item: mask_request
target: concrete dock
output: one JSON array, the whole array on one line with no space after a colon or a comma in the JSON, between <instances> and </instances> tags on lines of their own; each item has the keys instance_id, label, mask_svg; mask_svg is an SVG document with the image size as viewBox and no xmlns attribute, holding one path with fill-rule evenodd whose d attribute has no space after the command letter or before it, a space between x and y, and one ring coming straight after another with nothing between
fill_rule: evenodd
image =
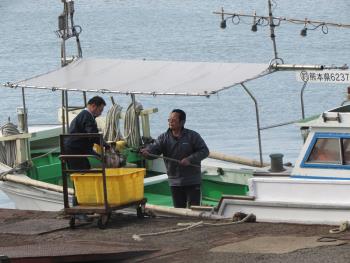
<instances>
[{"instance_id":1,"label":"concrete dock","mask_svg":"<svg viewBox=\"0 0 350 263\"><path fill-rule=\"evenodd\" d=\"M350 232L346 231L336 234L330 234L329 231L337 226L254 223L248 223L217 225L222 222L212 221L201 221L200 219L169 216L146 217L140 220L134 213L124 213L117 211L112 216L106 229L101 230L96 226L96 222L83 222L74 229L69 229L69 219L60 213L51 212L28 211L9 209L0 209L0 262L241 262L282 262L286 263L305 262L350 262Z\"/></svg>"}]
</instances>

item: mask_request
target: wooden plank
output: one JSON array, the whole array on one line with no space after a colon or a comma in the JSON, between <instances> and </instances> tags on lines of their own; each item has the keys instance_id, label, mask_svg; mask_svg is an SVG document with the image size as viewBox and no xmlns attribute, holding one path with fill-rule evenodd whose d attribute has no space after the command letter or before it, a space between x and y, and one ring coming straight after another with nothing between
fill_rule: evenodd
<instances>
[{"instance_id":1,"label":"wooden plank","mask_svg":"<svg viewBox=\"0 0 350 263\"><path fill-rule=\"evenodd\" d=\"M31 136L31 134L25 133L21 134L19 134L7 136L4 136L0 137L0 141L9 141L13 140L22 139L30 138Z\"/></svg>"}]
</instances>

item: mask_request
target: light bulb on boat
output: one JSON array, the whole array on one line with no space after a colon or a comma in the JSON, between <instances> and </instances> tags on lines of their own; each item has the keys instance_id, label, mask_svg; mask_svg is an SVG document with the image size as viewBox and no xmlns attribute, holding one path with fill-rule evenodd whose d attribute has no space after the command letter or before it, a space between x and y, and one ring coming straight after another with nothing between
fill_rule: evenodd
<instances>
[{"instance_id":1,"label":"light bulb on boat","mask_svg":"<svg viewBox=\"0 0 350 263\"><path fill-rule=\"evenodd\" d=\"M256 23L252 25L251 30L251 31L256 32L257 32L257 24Z\"/></svg>"},{"instance_id":2,"label":"light bulb on boat","mask_svg":"<svg viewBox=\"0 0 350 263\"><path fill-rule=\"evenodd\" d=\"M225 29L226 27L226 20L224 20L226 19L222 20L220 24L220 28Z\"/></svg>"},{"instance_id":3,"label":"light bulb on boat","mask_svg":"<svg viewBox=\"0 0 350 263\"><path fill-rule=\"evenodd\" d=\"M301 30L300 35L304 37L307 36L307 28L305 27Z\"/></svg>"}]
</instances>

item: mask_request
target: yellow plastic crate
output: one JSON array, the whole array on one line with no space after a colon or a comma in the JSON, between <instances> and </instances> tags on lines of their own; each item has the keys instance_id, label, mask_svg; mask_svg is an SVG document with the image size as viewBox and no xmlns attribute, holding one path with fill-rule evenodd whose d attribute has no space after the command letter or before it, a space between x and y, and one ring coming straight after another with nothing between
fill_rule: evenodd
<instances>
[{"instance_id":1,"label":"yellow plastic crate","mask_svg":"<svg viewBox=\"0 0 350 263\"><path fill-rule=\"evenodd\" d=\"M107 199L109 204L114 205L121 205L140 200L144 197L144 184L145 168L108 168L106 171ZM75 194L79 205L104 205L102 173L93 173L85 174L75 173L71 175L75 188Z\"/></svg>"}]
</instances>

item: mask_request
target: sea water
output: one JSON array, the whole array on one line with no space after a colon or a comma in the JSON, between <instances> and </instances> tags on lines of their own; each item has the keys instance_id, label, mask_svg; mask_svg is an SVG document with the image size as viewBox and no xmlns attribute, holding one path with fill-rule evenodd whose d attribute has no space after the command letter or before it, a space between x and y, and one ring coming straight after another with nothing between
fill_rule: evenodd
<instances>
[{"instance_id":1,"label":"sea water","mask_svg":"<svg viewBox=\"0 0 350 263\"><path fill-rule=\"evenodd\" d=\"M81 26L83 30L80 36L84 58L109 58L227 62L268 63L274 56L269 27L259 27L257 32L251 32L252 18L242 18L237 26L228 21L226 30L220 29L220 16L214 15L212 11L220 11L222 6L227 12L268 15L267 1L178 0L109 0L101 1L75 0L75 23ZM174 108L183 108L188 114L186 126L199 132L205 140L211 150L255 159L259 159L255 111L253 102L240 85L209 98L198 97L136 96L145 108L157 107L160 111L150 117L153 137L166 130L168 114ZM0 83L20 80L52 70L60 66L60 41L54 33L57 28L57 18L63 9L62 1L32 0L0 0ZM341 65L349 63L350 55L348 51L350 36L350 29L329 27L328 34L323 34L320 29L308 30L306 38L300 35L300 31L305 25L282 22L275 30L278 57L288 64L306 64ZM301 119L300 92L303 83L296 82L296 72L279 72L257 80L249 82L245 85L257 99L262 127ZM275 0L273 6L274 16L350 24L348 14L350 7L350 2L343 0L328 1L324 0L307 0L301 1ZM269 154L279 152L284 153L284 160L294 163L302 144L299 128L294 125L280 127L261 131L264 160L268 161ZM311 116L341 104L344 100L347 85L308 84L304 94L305 110L306 116ZM57 112L61 102L60 92L30 90L26 90L29 124L58 123ZM16 124L16 107L22 106L21 89L1 88L0 125L5 124L9 119ZM130 96L119 95L113 97L125 110L130 102ZM72 105L81 105L81 95L72 93L70 100ZM68 45L69 53L75 53L74 40ZM103 94L109 105L111 105L109 95Z\"/></svg>"}]
</instances>

